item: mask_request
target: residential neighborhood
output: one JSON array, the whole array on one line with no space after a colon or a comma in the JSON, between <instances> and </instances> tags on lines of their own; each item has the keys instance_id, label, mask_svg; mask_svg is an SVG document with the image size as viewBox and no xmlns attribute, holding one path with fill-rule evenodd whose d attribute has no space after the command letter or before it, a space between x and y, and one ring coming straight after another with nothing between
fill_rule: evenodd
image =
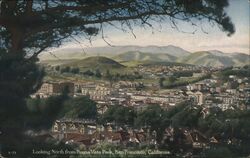
<instances>
[{"instance_id":1,"label":"residential neighborhood","mask_svg":"<svg viewBox=\"0 0 250 158\"><path fill-rule=\"evenodd\" d=\"M198 81L189 83L171 88L166 88L158 86L152 87L155 84L147 84L142 81L119 80L112 83L106 80L79 82L67 81L58 83L49 81L44 82L39 90L30 96L33 98L43 98L60 95L66 91L72 98L86 97L95 102L99 117L109 115L110 108L124 107L132 109L137 114L143 113L152 106L157 105L164 110L169 111L182 105L191 113L200 109L199 114L204 120L211 116L216 109L223 112L228 110L237 111L246 111L250 109L249 101L250 95L250 86L248 77L229 75L226 80L219 75L222 72L228 70L223 68L217 69L204 67L204 73L212 73L211 77L202 79ZM176 146L181 151L186 151L186 154L191 154L212 148L220 144L240 144L241 140L231 137L224 138L216 134L212 135L204 133L196 128L176 126L173 119L160 131L154 130L146 124L143 126L134 127L129 124L122 124L113 121L107 122L101 122L95 119L73 118L60 118L54 122L47 134L48 138L62 142L68 145L76 145L84 149L89 149L102 144L107 144L127 148L134 148L150 146L154 149L160 149L164 146L164 148L169 149ZM198 74L196 69L190 71L190 67L184 68L178 66L176 71L185 69L192 72L193 76L200 77L205 74ZM175 71L171 70L173 74L164 74L167 76L171 75L174 76ZM138 90L138 85L145 88ZM146 68L140 65L139 67L141 70ZM159 140L158 134L161 134L161 140ZM148 78L150 78L155 75L149 75ZM150 71L145 71L146 75ZM150 73L156 72L155 70ZM219 123L223 123L218 120Z\"/></svg>"}]
</instances>

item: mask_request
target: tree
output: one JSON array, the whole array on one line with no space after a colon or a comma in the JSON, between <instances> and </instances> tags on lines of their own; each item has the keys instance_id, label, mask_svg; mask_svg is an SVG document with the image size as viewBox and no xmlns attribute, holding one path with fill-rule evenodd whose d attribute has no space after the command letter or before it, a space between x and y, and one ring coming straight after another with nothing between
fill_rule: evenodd
<instances>
[{"instance_id":1,"label":"tree","mask_svg":"<svg viewBox=\"0 0 250 158\"><path fill-rule=\"evenodd\" d=\"M174 83L177 79L176 77L172 76L171 75L168 79L168 80L170 83Z\"/></svg>"},{"instance_id":2,"label":"tree","mask_svg":"<svg viewBox=\"0 0 250 158\"><path fill-rule=\"evenodd\" d=\"M136 115L134 109L130 107L118 106L111 106L103 115L101 119L103 120L100 120L104 123L111 122L115 122L117 124L122 126L127 125L133 126L134 124L134 119Z\"/></svg>"},{"instance_id":3,"label":"tree","mask_svg":"<svg viewBox=\"0 0 250 158\"><path fill-rule=\"evenodd\" d=\"M199 107L194 108L196 109L191 109L186 107L186 108L181 111L177 113L171 118L172 122L172 125L175 127L188 127L192 128L197 127L198 121L198 120L201 116L201 109L203 108Z\"/></svg>"},{"instance_id":4,"label":"tree","mask_svg":"<svg viewBox=\"0 0 250 158\"><path fill-rule=\"evenodd\" d=\"M56 66L54 69L57 71L60 71L60 66Z\"/></svg>"},{"instance_id":5,"label":"tree","mask_svg":"<svg viewBox=\"0 0 250 158\"><path fill-rule=\"evenodd\" d=\"M226 157L230 158L234 157L231 151L226 147L218 147L216 148L206 149L205 152L205 157L209 158L220 157Z\"/></svg>"},{"instance_id":6,"label":"tree","mask_svg":"<svg viewBox=\"0 0 250 158\"><path fill-rule=\"evenodd\" d=\"M95 74L90 70L86 70L88 71L83 72L83 75L92 76Z\"/></svg>"},{"instance_id":7,"label":"tree","mask_svg":"<svg viewBox=\"0 0 250 158\"><path fill-rule=\"evenodd\" d=\"M166 114L168 114L158 105L149 105L147 108L138 114L136 119L135 122L136 127L150 127L151 132L154 131L158 132L157 133L157 139L158 141L163 138L162 137L164 131L166 127L168 127L170 123L170 121Z\"/></svg>"},{"instance_id":8,"label":"tree","mask_svg":"<svg viewBox=\"0 0 250 158\"><path fill-rule=\"evenodd\" d=\"M1 45L4 44L2 49L8 50L11 53L24 53L28 51L31 53L30 58L34 59L41 52L47 48L53 46L57 46L61 44L62 40L73 35L83 33L86 35L92 35L103 29L103 23L109 23L115 21L120 21L131 29L132 25L132 22L127 20L133 20L137 24L147 25L151 26L150 20L160 17L161 19L165 17L176 27L176 20L181 20L194 24L196 20L207 20L218 25L222 31L227 32L229 36L235 31L234 26L224 10L228 5L228 0L220 0L216 1L212 0L207 0L203 1L199 0L155 0L140 0L117 0L113 1L109 0L83 1L78 0L60 1L49 0L44 2L29 0L31 1L1 0L1 7L0 22L2 39L7 39L3 41L1 39ZM99 29L94 25L95 24L99 24Z\"/></svg>"},{"instance_id":9,"label":"tree","mask_svg":"<svg viewBox=\"0 0 250 158\"><path fill-rule=\"evenodd\" d=\"M27 116L25 121L26 125L28 128L43 129L47 129L51 128L52 124L55 120L56 119L58 119L58 115L62 108L65 101L69 99L70 98L66 96L62 94L63 95L55 96L51 96L47 98L31 98L27 99L27 103L26 105L28 109L27 113L26 111L26 116Z\"/></svg>"},{"instance_id":10,"label":"tree","mask_svg":"<svg viewBox=\"0 0 250 158\"><path fill-rule=\"evenodd\" d=\"M114 75L111 74L108 68L106 71L105 78L105 79L109 81L111 87L112 87L114 80Z\"/></svg>"},{"instance_id":11,"label":"tree","mask_svg":"<svg viewBox=\"0 0 250 158\"><path fill-rule=\"evenodd\" d=\"M22 131L26 113L27 109L25 105L25 100L28 96L36 91L41 85L42 77L44 73L43 69L39 67L33 62L24 60L21 54L9 54L1 49L2 45L0 43L0 103L0 130L2 134L0 136L0 142L3 142L2 138L4 139L5 137L20 138L21 131ZM15 142L11 142L12 139L7 142L15 144Z\"/></svg>"},{"instance_id":12,"label":"tree","mask_svg":"<svg viewBox=\"0 0 250 158\"><path fill-rule=\"evenodd\" d=\"M111 82L112 80L112 75L111 75L109 70L107 69L106 71L105 78L109 81Z\"/></svg>"},{"instance_id":13,"label":"tree","mask_svg":"<svg viewBox=\"0 0 250 158\"><path fill-rule=\"evenodd\" d=\"M64 103L63 108L59 116L61 117L76 118L94 119L96 119L97 114L97 110L96 103L88 98L89 97L76 97L78 98L73 98L68 100Z\"/></svg>"},{"instance_id":14,"label":"tree","mask_svg":"<svg viewBox=\"0 0 250 158\"><path fill-rule=\"evenodd\" d=\"M28 111L33 112L38 112L39 110L39 106L41 103L41 99L39 98L33 98L35 99L30 98L28 100L27 98L26 106L27 104Z\"/></svg>"},{"instance_id":15,"label":"tree","mask_svg":"<svg viewBox=\"0 0 250 158\"><path fill-rule=\"evenodd\" d=\"M136 85L136 90L139 91L143 90L145 87L143 83L138 83L140 84Z\"/></svg>"},{"instance_id":16,"label":"tree","mask_svg":"<svg viewBox=\"0 0 250 158\"><path fill-rule=\"evenodd\" d=\"M68 66L61 68L60 71L62 73L69 73L71 70L72 69Z\"/></svg>"},{"instance_id":17,"label":"tree","mask_svg":"<svg viewBox=\"0 0 250 158\"><path fill-rule=\"evenodd\" d=\"M102 75L99 69L96 69L95 75L97 78L101 78L102 76Z\"/></svg>"},{"instance_id":18,"label":"tree","mask_svg":"<svg viewBox=\"0 0 250 158\"><path fill-rule=\"evenodd\" d=\"M165 80L164 76L163 78L162 76L159 80L159 85L162 89L164 87L164 83L163 83Z\"/></svg>"},{"instance_id":19,"label":"tree","mask_svg":"<svg viewBox=\"0 0 250 158\"><path fill-rule=\"evenodd\" d=\"M80 70L78 67L74 67L76 68L71 68L71 73L75 74L79 74Z\"/></svg>"}]
</instances>

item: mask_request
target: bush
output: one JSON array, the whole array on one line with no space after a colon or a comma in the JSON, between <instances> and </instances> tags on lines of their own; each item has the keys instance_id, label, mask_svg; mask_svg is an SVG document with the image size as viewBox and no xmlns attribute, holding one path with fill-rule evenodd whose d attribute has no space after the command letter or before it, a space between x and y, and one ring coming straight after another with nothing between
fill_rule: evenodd
<instances>
[{"instance_id":1,"label":"bush","mask_svg":"<svg viewBox=\"0 0 250 158\"><path fill-rule=\"evenodd\" d=\"M76 68L71 68L71 73L75 74L79 74L80 70L78 67L74 67Z\"/></svg>"},{"instance_id":2,"label":"bush","mask_svg":"<svg viewBox=\"0 0 250 158\"><path fill-rule=\"evenodd\" d=\"M214 147L205 151L205 157L208 158L232 158L234 157L231 151L226 147Z\"/></svg>"},{"instance_id":3,"label":"bush","mask_svg":"<svg viewBox=\"0 0 250 158\"><path fill-rule=\"evenodd\" d=\"M60 71L62 73L66 73L70 72L70 67L68 65L67 67L61 68Z\"/></svg>"}]
</instances>

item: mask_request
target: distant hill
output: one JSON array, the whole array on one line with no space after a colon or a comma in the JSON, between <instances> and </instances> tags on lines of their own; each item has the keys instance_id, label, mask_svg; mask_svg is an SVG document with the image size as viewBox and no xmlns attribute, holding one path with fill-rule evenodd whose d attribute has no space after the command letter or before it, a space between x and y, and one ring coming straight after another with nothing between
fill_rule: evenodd
<instances>
[{"instance_id":1,"label":"distant hill","mask_svg":"<svg viewBox=\"0 0 250 158\"><path fill-rule=\"evenodd\" d=\"M41 62L49 60L51 64L53 60L60 60L68 63L69 60L81 60L85 58L89 58L91 56L95 56L99 55L111 58L117 61L133 61L133 63L127 63L133 65L137 61L168 62L176 62L190 64L194 65L213 66L215 67L220 66L240 66L245 65L250 63L250 56L246 54L240 53L226 53L216 50L203 51L191 53L179 47L174 46L170 45L166 46L141 46L127 45L127 46L101 47L85 48L84 50L79 48L73 48L61 49L53 52L53 54L49 53L42 53L39 57Z\"/></svg>"},{"instance_id":2,"label":"distant hill","mask_svg":"<svg viewBox=\"0 0 250 158\"><path fill-rule=\"evenodd\" d=\"M101 56L93 56L95 57L90 57L80 60L79 60L69 63L63 65L66 66L78 67L82 69L115 69L124 68L125 66L109 58Z\"/></svg>"},{"instance_id":3,"label":"distant hill","mask_svg":"<svg viewBox=\"0 0 250 158\"><path fill-rule=\"evenodd\" d=\"M160 61L173 62L178 58L176 57L171 55L159 53L145 53L138 51L130 51L128 52L122 53L118 55L113 57L116 61Z\"/></svg>"},{"instance_id":4,"label":"distant hill","mask_svg":"<svg viewBox=\"0 0 250 158\"><path fill-rule=\"evenodd\" d=\"M249 65L250 63L250 55L245 54L241 53L232 53L228 55L231 55L229 56L233 58L233 60L236 64L237 65L241 65L239 66L245 65Z\"/></svg>"},{"instance_id":5,"label":"distant hill","mask_svg":"<svg viewBox=\"0 0 250 158\"><path fill-rule=\"evenodd\" d=\"M201 52L196 52L184 57L178 59L177 61L183 63L198 65L207 66L217 67L220 66L233 66L244 65L248 63L249 61L250 56L245 54L238 54L240 53L235 54L225 53L218 51L199 51Z\"/></svg>"},{"instance_id":6,"label":"distant hill","mask_svg":"<svg viewBox=\"0 0 250 158\"><path fill-rule=\"evenodd\" d=\"M185 56L190 54L191 53L179 47L174 46L170 45L166 46L140 46L128 45L126 46L119 46L109 47L111 46L104 47L100 47L84 48L84 50L80 48L70 48L60 49L53 52L52 56L51 53L45 52L40 55L39 56L40 60L57 60L57 58L64 59L81 59L85 58L89 56L94 56L99 55L103 56L108 57L114 56L119 54L132 51L136 51L146 53L150 53L154 54L156 53L167 54L172 56L177 57Z\"/></svg>"}]
</instances>

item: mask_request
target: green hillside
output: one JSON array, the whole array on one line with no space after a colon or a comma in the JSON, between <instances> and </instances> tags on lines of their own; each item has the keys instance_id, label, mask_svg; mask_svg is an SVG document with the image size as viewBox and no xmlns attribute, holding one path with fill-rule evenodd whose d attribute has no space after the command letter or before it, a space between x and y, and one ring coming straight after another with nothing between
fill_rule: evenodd
<instances>
[{"instance_id":1,"label":"green hillside","mask_svg":"<svg viewBox=\"0 0 250 158\"><path fill-rule=\"evenodd\" d=\"M67 64L63 65L66 66L79 67L81 69L115 69L124 68L125 66L109 58L101 56L93 56L95 57L90 57L80 60Z\"/></svg>"},{"instance_id":2,"label":"green hillside","mask_svg":"<svg viewBox=\"0 0 250 158\"><path fill-rule=\"evenodd\" d=\"M235 63L235 65L239 66L248 65L250 64L250 55L245 54L241 53L233 53L230 55L233 60Z\"/></svg>"},{"instance_id":3,"label":"green hillside","mask_svg":"<svg viewBox=\"0 0 250 158\"><path fill-rule=\"evenodd\" d=\"M152 66L156 65L161 66L195 66L191 64L190 64L175 62L156 62L150 61L152 62L146 62L141 65L148 66Z\"/></svg>"},{"instance_id":4,"label":"green hillside","mask_svg":"<svg viewBox=\"0 0 250 158\"><path fill-rule=\"evenodd\" d=\"M176 59L177 58L171 55L159 53L146 53L138 51L128 51L130 52L126 52L113 57L113 59L117 60L118 61L163 61L174 62Z\"/></svg>"},{"instance_id":5,"label":"green hillside","mask_svg":"<svg viewBox=\"0 0 250 158\"><path fill-rule=\"evenodd\" d=\"M80 60L74 59L69 59L61 60L63 59L59 59L55 60L43 60L38 62L42 65L48 65L52 66L63 65L71 63L78 61Z\"/></svg>"},{"instance_id":6,"label":"green hillside","mask_svg":"<svg viewBox=\"0 0 250 158\"><path fill-rule=\"evenodd\" d=\"M114 48L110 48L102 47L94 48L88 51L89 53L85 54L81 52L79 56L75 54L75 50L65 50L65 52L54 52L53 60L41 60L40 63L46 65L53 65L51 66L61 65L78 66L82 68L97 68L97 67L106 69L109 68L120 68L125 66L132 67L145 64L162 62L163 63L179 63L195 65L210 66L216 67L221 66L242 66L246 65L250 63L250 55L245 54L241 53L225 53L218 50L201 51L197 52L191 53L178 52L174 47L166 46L168 47L157 47L153 46L143 47L136 47L129 46L125 47L120 47L113 50ZM175 55L167 53L162 53L166 50L170 51L170 47L173 54L175 52L180 55ZM102 57L96 57L96 52L100 52L102 55ZM111 52L113 53L106 53Z\"/></svg>"},{"instance_id":7,"label":"green hillside","mask_svg":"<svg viewBox=\"0 0 250 158\"><path fill-rule=\"evenodd\" d=\"M199 51L201 52L196 52L189 55L185 57L178 59L178 62L184 63L197 65L210 66L214 67L223 66L231 66L236 64L231 57L227 56L219 56L215 55L210 52L206 51Z\"/></svg>"}]
</instances>

